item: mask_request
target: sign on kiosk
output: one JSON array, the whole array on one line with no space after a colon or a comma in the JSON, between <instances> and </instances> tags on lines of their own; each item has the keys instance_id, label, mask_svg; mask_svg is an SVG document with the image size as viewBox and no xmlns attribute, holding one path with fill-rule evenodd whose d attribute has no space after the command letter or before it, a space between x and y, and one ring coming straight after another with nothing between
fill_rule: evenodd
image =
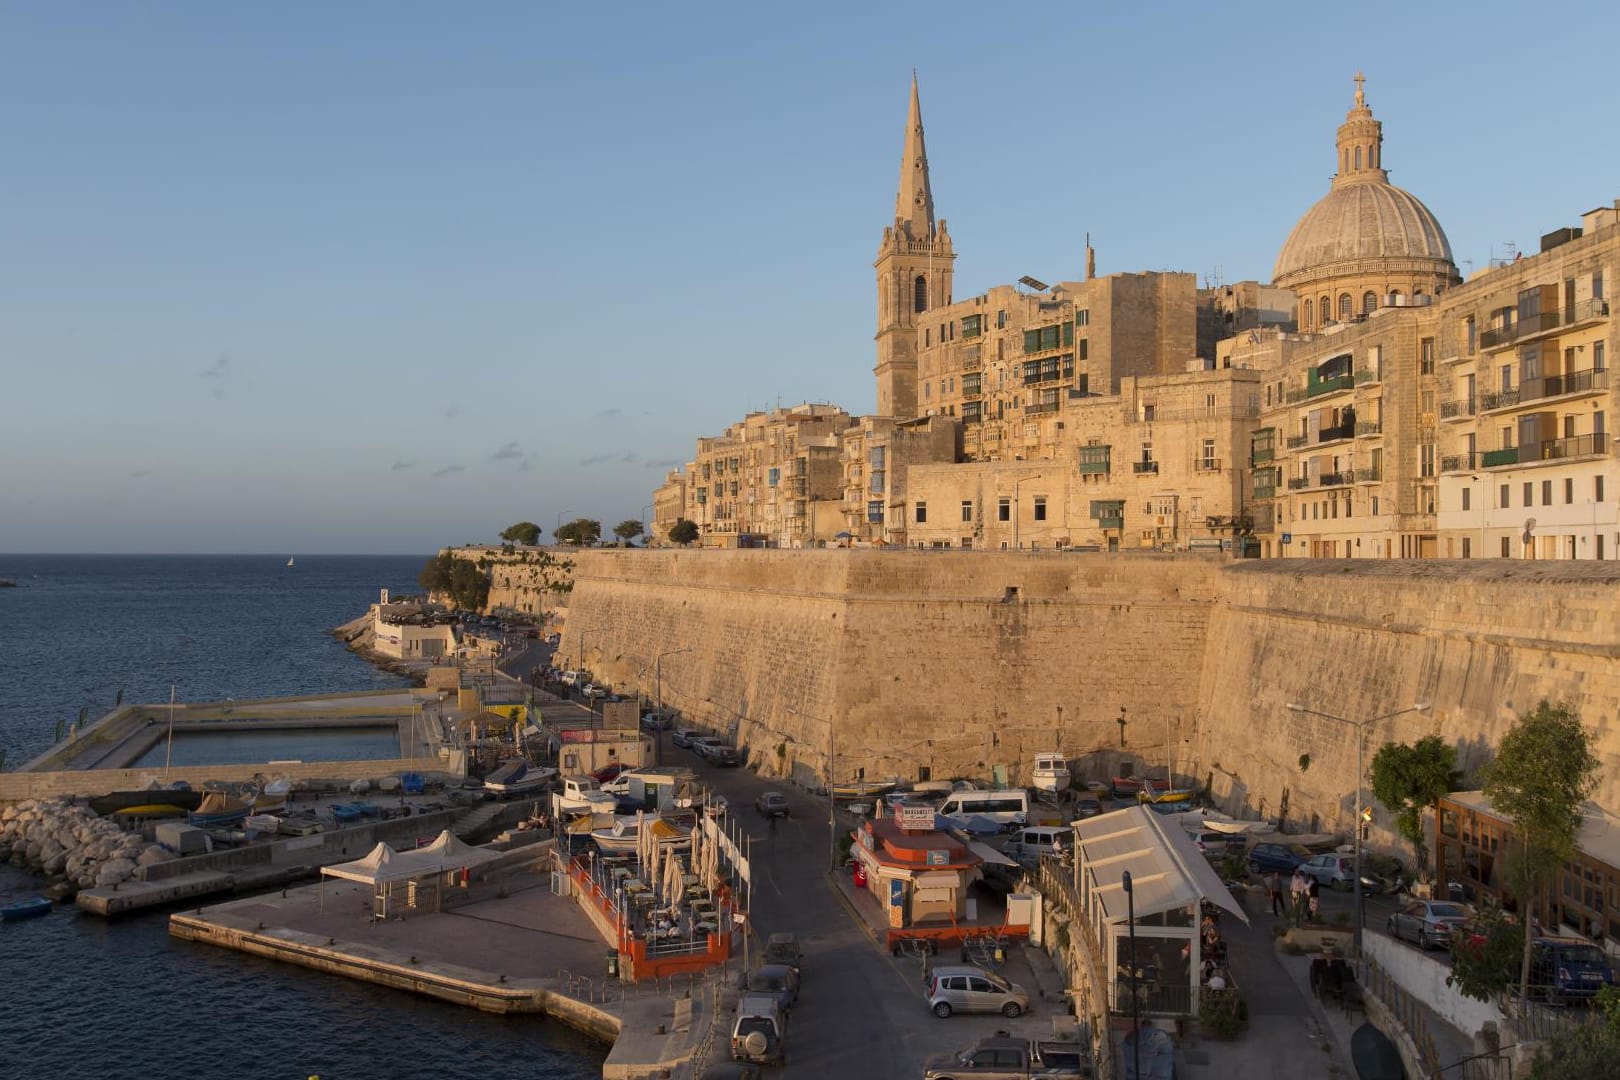
<instances>
[{"instance_id":1,"label":"sign on kiosk","mask_svg":"<svg viewBox=\"0 0 1620 1080\"><path fill-rule=\"evenodd\" d=\"M902 830L913 831L929 831L933 829L935 812L931 806L900 805L895 807L895 822Z\"/></svg>"}]
</instances>

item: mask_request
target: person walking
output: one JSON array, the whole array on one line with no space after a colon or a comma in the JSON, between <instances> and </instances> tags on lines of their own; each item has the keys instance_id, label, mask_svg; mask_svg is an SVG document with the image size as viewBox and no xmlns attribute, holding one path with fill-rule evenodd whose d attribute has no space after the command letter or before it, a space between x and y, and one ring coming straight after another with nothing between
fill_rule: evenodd
<instances>
[{"instance_id":1,"label":"person walking","mask_svg":"<svg viewBox=\"0 0 1620 1080\"><path fill-rule=\"evenodd\" d=\"M1306 892L1307 898L1309 920L1313 924L1317 922L1319 909L1319 893L1320 883L1314 876L1309 879Z\"/></svg>"},{"instance_id":2,"label":"person walking","mask_svg":"<svg viewBox=\"0 0 1620 1080\"><path fill-rule=\"evenodd\" d=\"M1300 869L1296 868L1293 875L1290 886L1292 905L1292 924L1297 927L1302 925L1306 902L1306 895L1308 887L1305 876Z\"/></svg>"},{"instance_id":3,"label":"person walking","mask_svg":"<svg viewBox=\"0 0 1620 1080\"><path fill-rule=\"evenodd\" d=\"M1274 869L1267 873L1264 880L1271 906L1271 911L1274 916L1287 914L1282 897L1282 885L1279 873Z\"/></svg>"}]
</instances>

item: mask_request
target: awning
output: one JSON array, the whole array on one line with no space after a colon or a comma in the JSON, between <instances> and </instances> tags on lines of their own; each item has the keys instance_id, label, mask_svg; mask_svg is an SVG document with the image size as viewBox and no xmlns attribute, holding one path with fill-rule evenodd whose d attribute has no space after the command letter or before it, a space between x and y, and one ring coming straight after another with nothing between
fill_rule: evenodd
<instances>
[{"instance_id":1,"label":"awning","mask_svg":"<svg viewBox=\"0 0 1620 1080\"><path fill-rule=\"evenodd\" d=\"M1015 860L987 844L976 841L968 841L969 850L980 857L986 864L1010 866L1020 865Z\"/></svg>"},{"instance_id":2,"label":"awning","mask_svg":"<svg viewBox=\"0 0 1620 1080\"><path fill-rule=\"evenodd\" d=\"M1102 921L1111 924L1124 923L1129 907L1122 889L1122 872L1130 870L1135 887L1134 908L1137 919L1190 905L1203 898L1248 924L1249 918L1184 830L1169 825L1163 817L1140 805L1087 819L1076 823L1079 869L1086 882L1085 891L1101 905Z\"/></svg>"},{"instance_id":3,"label":"awning","mask_svg":"<svg viewBox=\"0 0 1620 1080\"><path fill-rule=\"evenodd\" d=\"M961 883L957 874L944 872L922 873L912 878L913 887L920 889L958 889Z\"/></svg>"}]
</instances>

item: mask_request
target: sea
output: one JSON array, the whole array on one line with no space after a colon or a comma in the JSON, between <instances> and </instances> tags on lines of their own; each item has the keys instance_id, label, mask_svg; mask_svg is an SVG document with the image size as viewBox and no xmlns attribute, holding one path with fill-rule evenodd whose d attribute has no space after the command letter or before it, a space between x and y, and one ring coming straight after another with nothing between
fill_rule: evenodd
<instances>
[{"instance_id":1,"label":"sea","mask_svg":"<svg viewBox=\"0 0 1620 1080\"><path fill-rule=\"evenodd\" d=\"M40 919L0 924L0 1075L10 1080L109 1080L186 1077L238 1080L401 1080L493 1075L550 1079L600 1077L606 1046L543 1017L502 1017L169 937L164 911L107 922L67 905ZM282 553L262 556L65 556L0 554L0 576L19 586L0 589L0 744L12 769L51 746L61 725L104 714L117 702L152 702L203 701L398 687L406 683L351 654L326 631L363 613L384 587L399 595L414 592L424 556L328 556ZM43 883L13 866L0 864L0 905L34 894Z\"/></svg>"}]
</instances>

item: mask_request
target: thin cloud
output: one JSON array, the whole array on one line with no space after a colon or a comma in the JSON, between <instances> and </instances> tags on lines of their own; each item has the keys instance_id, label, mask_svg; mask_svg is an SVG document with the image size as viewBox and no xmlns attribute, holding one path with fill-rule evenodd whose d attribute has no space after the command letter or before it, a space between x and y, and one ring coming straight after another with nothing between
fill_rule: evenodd
<instances>
[{"instance_id":1,"label":"thin cloud","mask_svg":"<svg viewBox=\"0 0 1620 1080\"><path fill-rule=\"evenodd\" d=\"M617 417L622 414L622 409L618 407L612 407L600 411L596 414L599 419L607 419Z\"/></svg>"},{"instance_id":2,"label":"thin cloud","mask_svg":"<svg viewBox=\"0 0 1620 1080\"><path fill-rule=\"evenodd\" d=\"M647 469L666 469L677 468L683 463L676 459L665 459L663 460L648 460L643 463L643 467Z\"/></svg>"},{"instance_id":3,"label":"thin cloud","mask_svg":"<svg viewBox=\"0 0 1620 1080\"><path fill-rule=\"evenodd\" d=\"M600 454L587 457L580 460L579 466L584 468L607 463L614 460L614 455L608 454Z\"/></svg>"},{"instance_id":4,"label":"thin cloud","mask_svg":"<svg viewBox=\"0 0 1620 1080\"><path fill-rule=\"evenodd\" d=\"M129 473L129 477L133 479L139 479L150 475L150 470L143 468L137 469Z\"/></svg>"},{"instance_id":5,"label":"thin cloud","mask_svg":"<svg viewBox=\"0 0 1620 1080\"><path fill-rule=\"evenodd\" d=\"M453 419L460 415L461 407L460 402L451 402L442 410L442 416L447 419Z\"/></svg>"},{"instance_id":6,"label":"thin cloud","mask_svg":"<svg viewBox=\"0 0 1620 1080\"><path fill-rule=\"evenodd\" d=\"M213 385L212 396L216 399L224 398L225 392L222 384L230 369L230 357L226 354L222 354L216 358L213 365L199 373L199 379Z\"/></svg>"},{"instance_id":7,"label":"thin cloud","mask_svg":"<svg viewBox=\"0 0 1620 1080\"><path fill-rule=\"evenodd\" d=\"M633 464L640 460L637 452L632 451L625 454L619 459L622 463Z\"/></svg>"},{"instance_id":8,"label":"thin cloud","mask_svg":"<svg viewBox=\"0 0 1620 1080\"><path fill-rule=\"evenodd\" d=\"M409 461L405 460L397 460L391 467L391 472L399 472L409 470L415 467L416 463L414 460Z\"/></svg>"},{"instance_id":9,"label":"thin cloud","mask_svg":"<svg viewBox=\"0 0 1620 1080\"><path fill-rule=\"evenodd\" d=\"M527 456L516 441L504 444L492 454L492 460L498 461L509 460L522 460Z\"/></svg>"},{"instance_id":10,"label":"thin cloud","mask_svg":"<svg viewBox=\"0 0 1620 1080\"><path fill-rule=\"evenodd\" d=\"M432 474L432 479L437 479L465 471L465 467L458 464L454 464L443 467Z\"/></svg>"}]
</instances>

